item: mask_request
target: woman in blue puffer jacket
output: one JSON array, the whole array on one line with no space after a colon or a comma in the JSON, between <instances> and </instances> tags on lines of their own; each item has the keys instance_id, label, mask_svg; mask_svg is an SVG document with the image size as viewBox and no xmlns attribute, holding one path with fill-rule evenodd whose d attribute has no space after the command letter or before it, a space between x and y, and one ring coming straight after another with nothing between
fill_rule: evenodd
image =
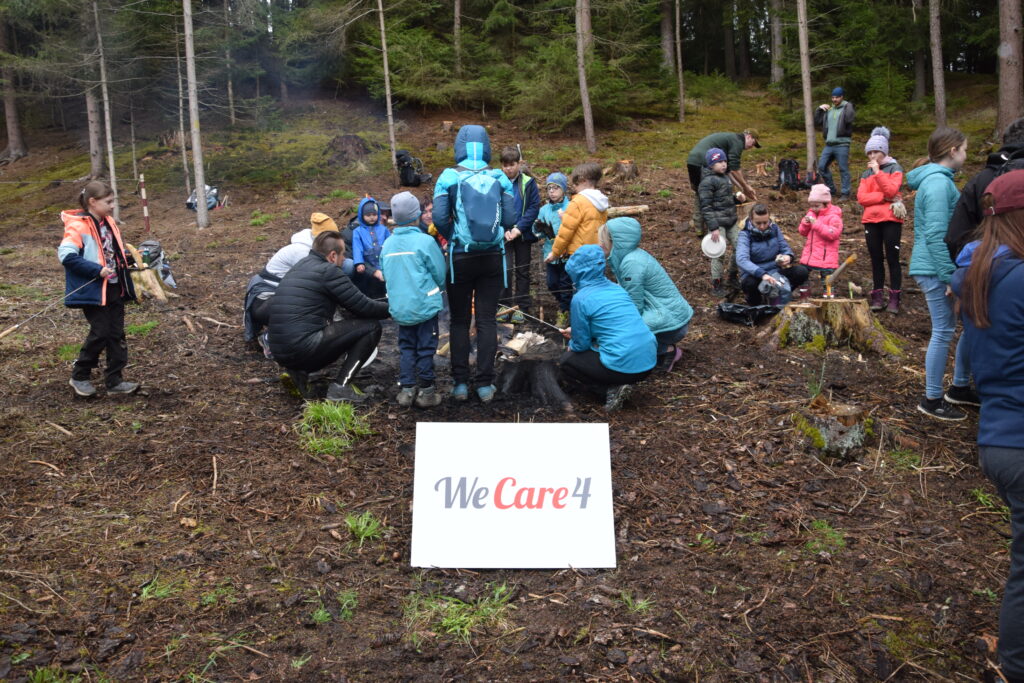
<instances>
[{"instance_id":1,"label":"woman in blue puffer jacket","mask_svg":"<svg viewBox=\"0 0 1024 683\"><path fill-rule=\"evenodd\" d=\"M787 303L793 291L805 283L810 275L807 267L795 262L793 251L778 226L771 218L768 207L759 203L753 206L737 240L736 260L741 276L741 286L749 305L763 304L762 283L785 292L780 304ZM781 273L788 280L790 288L782 288L778 277Z\"/></svg>"},{"instance_id":2,"label":"woman in blue puffer jacket","mask_svg":"<svg viewBox=\"0 0 1024 683\"><path fill-rule=\"evenodd\" d=\"M687 333L693 310L659 262L645 250L639 248L642 232L640 223L635 218L621 217L610 220L598 230L599 243L605 253L617 282L629 295L644 321L658 342L658 368L670 371L683 353L676 345Z\"/></svg>"}]
</instances>

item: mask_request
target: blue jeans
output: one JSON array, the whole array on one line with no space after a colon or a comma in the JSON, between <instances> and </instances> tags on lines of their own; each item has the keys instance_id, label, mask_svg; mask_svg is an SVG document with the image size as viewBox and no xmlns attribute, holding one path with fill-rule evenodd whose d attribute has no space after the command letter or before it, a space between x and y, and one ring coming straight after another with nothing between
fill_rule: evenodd
<instances>
[{"instance_id":1,"label":"blue jeans","mask_svg":"<svg viewBox=\"0 0 1024 683\"><path fill-rule=\"evenodd\" d=\"M546 280L549 291L557 301L559 306L559 310L563 312L569 312L573 295L573 284L565 269L566 264L564 261L547 264L546 269Z\"/></svg>"},{"instance_id":2,"label":"blue jeans","mask_svg":"<svg viewBox=\"0 0 1024 683\"><path fill-rule=\"evenodd\" d=\"M932 322L932 330L925 361L926 383L925 398L934 399L943 397L943 379L948 358L948 351L957 326L952 297L945 295L947 284L940 281L937 277L918 275L914 277L925 296ZM961 351L962 335L956 346L953 379L952 383L957 386L967 386L970 382L970 375L966 357Z\"/></svg>"},{"instance_id":3,"label":"blue jeans","mask_svg":"<svg viewBox=\"0 0 1024 683\"><path fill-rule=\"evenodd\" d=\"M825 144L818 163L818 171L822 180L829 188L831 192L835 195L836 189L829 167L833 159L837 162L839 167L841 180L841 194L849 197L851 190L851 179L849 169L849 152L850 148L848 144L830 145Z\"/></svg>"},{"instance_id":4,"label":"blue jeans","mask_svg":"<svg viewBox=\"0 0 1024 683\"><path fill-rule=\"evenodd\" d=\"M404 387L418 386L422 388L433 387L435 382L434 359L438 344L438 316L434 317L417 325L406 326L401 324L398 328L398 344L400 352L400 384Z\"/></svg>"},{"instance_id":5,"label":"blue jeans","mask_svg":"<svg viewBox=\"0 0 1024 683\"><path fill-rule=\"evenodd\" d=\"M1021 680L1024 676L1024 449L980 446L979 464L986 477L995 485L999 494L1010 510L1010 522L1012 537L1010 549L1010 567L1000 611L998 653L1003 673L1012 680Z\"/></svg>"}]
</instances>

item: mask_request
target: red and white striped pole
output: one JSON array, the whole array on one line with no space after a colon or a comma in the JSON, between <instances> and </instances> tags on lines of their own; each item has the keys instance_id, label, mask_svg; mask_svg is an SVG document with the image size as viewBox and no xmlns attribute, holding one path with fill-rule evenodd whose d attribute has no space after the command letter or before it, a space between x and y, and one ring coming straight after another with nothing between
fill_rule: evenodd
<instances>
[{"instance_id":1,"label":"red and white striped pole","mask_svg":"<svg viewBox=\"0 0 1024 683\"><path fill-rule=\"evenodd\" d=\"M139 174L139 182L145 227L145 231L148 236L151 232L151 227L146 190L144 178L144 174Z\"/></svg>"}]
</instances>

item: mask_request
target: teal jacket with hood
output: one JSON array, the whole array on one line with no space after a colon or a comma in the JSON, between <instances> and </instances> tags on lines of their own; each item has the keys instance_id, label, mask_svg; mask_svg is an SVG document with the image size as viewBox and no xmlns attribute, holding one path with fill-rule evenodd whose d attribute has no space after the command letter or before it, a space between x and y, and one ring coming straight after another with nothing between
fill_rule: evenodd
<instances>
[{"instance_id":1,"label":"teal jacket with hood","mask_svg":"<svg viewBox=\"0 0 1024 683\"><path fill-rule=\"evenodd\" d=\"M655 366L657 345L654 335L643 321L630 297L623 288L607 279L604 274L605 262L603 251L596 245L582 245L569 259L565 268L577 291L571 303L571 325L572 333L569 345L570 351L583 352L595 347L605 368L623 373L633 374L649 371Z\"/></svg>"},{"instance_id":2,"label":"teal jacket with hood","mask_svg":"<svg viewBox=\"0 0 1024 683\"><path fill-rule=\"evenodd\" d=\"M953 170L935 162L911 170L907 175L908 188L917 191L914 209L914 244L909 266L909 275L937 277L942 283L949 283L955 268L945 241L949 223L960 194L953 181Z\"/></svg>"},{"instance_id":3,"label":"teal jacket with hood","mask_svg":"<svg viewBox=\"0 0 1024 683\"><path fill-rule=\"evenodd\" d=\"M401 326L417 325L436 316L442 308L445 273L444 258L434 239L421 231L417 225L397 227L383 247L381 255L382 268L387 289L389 310L392 318Z\"/></svg>"},{"instance_id":4,"label":"teal jacket with hood","mask_svg":"<svg viewBox=\"0 0 1024 683\"><path fill-rule=\"evenodd\" d=\"M612 248L608 260L617 281L629 295L648 328L655 334L679 329L691 320L693 309L679 291L660 263L646 251L639 248L642 232L640 224L635 218L621 217L608 221L607 227L612 239Z\"/></svg>"}]
</instances>

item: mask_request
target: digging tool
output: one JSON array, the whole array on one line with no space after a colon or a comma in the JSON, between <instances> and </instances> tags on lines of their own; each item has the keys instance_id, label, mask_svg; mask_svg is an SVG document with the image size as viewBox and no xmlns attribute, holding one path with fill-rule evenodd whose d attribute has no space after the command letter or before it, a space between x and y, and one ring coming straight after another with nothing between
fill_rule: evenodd
<instances>
[{"instance_id":1,"label":"digging tool","mask_svg":"<svg viewBox=\"0 0 1024 683\"><path fill-rule=\"evenodd\" d=\"M519 312L524 316L560 332L562 331L562 328L557 327L557 326L522 311Z\"/></svg>"},{"instance_id":2,"label":"digging tool","mask_svg":"<svg viewBox=\"0 0 1024 683\"><path fill-rule=\"evenodd\" d=\"M825 289L824 298L835 298L832 289L832 285L845 268L853 263L857 260L857 254L851 254L833 273L826 277L825 282Z\"/></svg>"},{"instance_id":3,"label":"digging tool","mask_svg":"<svg viewBox=\"0 0 1024 683\"><path fill-rule=\"evenodd\" d=\"M41 315L53 306L62 301L67 297L83 289L98 278L94 278L72 291L62 295L48 304L38 312L25 320L8 328L0 333L0 339L8 335L26 324L35 318Z\"/></svg>"}]
</instances>

